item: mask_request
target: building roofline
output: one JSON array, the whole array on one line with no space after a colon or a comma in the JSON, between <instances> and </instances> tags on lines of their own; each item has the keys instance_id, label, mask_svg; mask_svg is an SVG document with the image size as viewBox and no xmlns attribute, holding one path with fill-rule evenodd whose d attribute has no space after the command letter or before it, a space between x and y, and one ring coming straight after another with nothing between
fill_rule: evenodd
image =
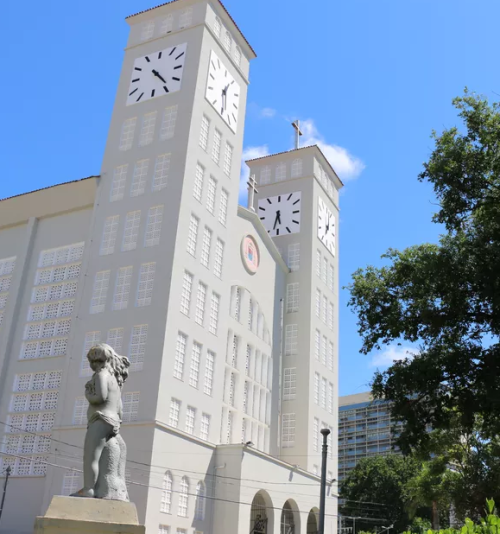
<instances>
[{"instance_id":1,"label":"building roofline","mask_svg":"<svg viewBox=\"0 0 500 534\"><path fill-rule=\"evenodd\" d=\"M319 146L319 145L315 144L307 146L271 154L248 160L244 161L247 165L250 163L272 157L286 154L300 151L312 148L316 148L318 150L324 161L333 173L338 180L342 188L344 184L337 174L335 170L330 163Z\"/></svg>"},{"instance_id":2,"label":"building roofline","mask_svg":"<svg viewBox=\"0 0 500 534\"><path fill-rule=\"evenodd\" d=\"M81 182L87 180L98 178L101 176L98 175L92 175L87 177L51 185L30 191L21 193L0 199L0 202L8 200L22 196L27 195L52 188L73 183Z\"/></svg>"},{"instance_id":3,"label":"building roofline","mask_svg":"<svg viewBox=\"0 0 500 534\"><path fill-rule=\"evenodd\" d=\"M255 51L229 12L222 2L221 0L211 0L216 2L220 5L227 15L248 46L251 52L253 53L254 57L258 57ZM128 16L124 19L126 20L130 19L134 17L142 14L156 9L164 6L170 4L180 1L181 0L169 0L169 1L158 5L148 9L144 10Z\"/></svg>"}]
</instances>

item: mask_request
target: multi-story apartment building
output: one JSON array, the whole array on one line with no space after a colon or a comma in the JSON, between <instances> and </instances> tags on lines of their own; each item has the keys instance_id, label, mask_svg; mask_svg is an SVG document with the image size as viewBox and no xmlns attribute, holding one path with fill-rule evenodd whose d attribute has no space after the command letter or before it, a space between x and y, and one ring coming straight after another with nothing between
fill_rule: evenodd
<instances>
[{"instance_id":1,"label":"multi-story apartment building","mask_svg":"<svg viewBox=\"0 0 500 534\"><path fill-rule=\"evenodd\" d=\"M395 436L392 428L393 424L390 411L390 402L383 400L374 400L369 392L356 394L339 397L338 455L338 471L339 481L342 481L361 459L368 457L392 454L399 454L399 450L395 443Z\"/></svg>"},{"instance_id":2,"label":"multi-story apartment building","mask_svg":"<svg viewBox=\"0 0 500 534\"><path fill-rule=\"evenodd\" d=\"M128 447L127 474L130 494L149 533L175 534L224 532L313 533L317 528L321 428L328 427L337 436L338 256L338 192L341 182L317 145L247 162L259 188L249 209L237 205L249 67L254 51L219 0L177 0L127 18L130 30L100 175L0 200L0 418L2 446L0 469L12 468L1 526L2 532L28 533L55 493L69 495L81 486L82 450L86 421L85 384L91 373L85 356L93 343L106 342L130 358L131 372L123 391L123 435ZM332 490L327 501L326 532L336 533L337 497ZM330 439L329 478L337 478L336 439Z\"/></svg>"}]
</instances>

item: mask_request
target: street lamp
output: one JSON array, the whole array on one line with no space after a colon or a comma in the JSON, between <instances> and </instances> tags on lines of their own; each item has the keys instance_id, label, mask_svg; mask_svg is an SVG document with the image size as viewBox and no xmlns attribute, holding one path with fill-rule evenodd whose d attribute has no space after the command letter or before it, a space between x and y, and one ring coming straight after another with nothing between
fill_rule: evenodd
<instances>
[{"instance_id":1,"label":"street lamp","mask_svg":"<svg viewBox=\"0 0 500 534\"><path fill-rule=\"evenodd\" d=\"M391 530L394 526L394 524L392 524L387 527L383 526L381 527L382 529L379 534L381 534L385 531L387 530L389 534L390 528Z\"/></svg>"}]
</instances>

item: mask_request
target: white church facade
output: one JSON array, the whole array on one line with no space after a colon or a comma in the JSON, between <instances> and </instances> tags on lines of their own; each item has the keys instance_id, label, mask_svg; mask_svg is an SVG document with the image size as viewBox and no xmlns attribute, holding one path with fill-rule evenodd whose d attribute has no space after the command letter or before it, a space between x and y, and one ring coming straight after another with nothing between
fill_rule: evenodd
<instances>
[{"instance_id":1,"label":"white church facade","mask_svg":"<svg viewBox=\"0 0 500 534\"><path fill-rule=\"evenodd\" d=\"M130 31L100 175L0 200L0 477L3 485L6 467L11 467L0 533L32 533L35 516L43 514L54 494L69 494L81 487L82 453L86 422L85 384L91 372L84 356L96 342L106 342L131 360L131 373L124 387L122 435L128 447L127 476L129 493L149 534L206 534L230 532L264 534L314 534L317 530L321 458L321 428L330 428L325 533L337 534L338 339L338 192L342 184L317 145L247 161L256 188L251 189L249 208L237 206L249 65L256 54L219 0L177 0L127 18Z\"/></svg>"}]
</instances>

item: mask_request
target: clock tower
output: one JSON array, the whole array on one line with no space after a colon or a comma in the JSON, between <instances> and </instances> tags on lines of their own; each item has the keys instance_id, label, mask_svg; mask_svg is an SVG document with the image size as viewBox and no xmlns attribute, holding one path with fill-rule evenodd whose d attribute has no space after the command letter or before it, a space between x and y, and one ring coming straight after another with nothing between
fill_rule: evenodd
<instances>
[{"instance_id":1,"label":"clock tower","mask_svg":"<svg viewBox=\"0 0 500 534\"><path fill-rule=\"evenodd\" d=\"M253 207L290 269L286 284L286 296L283 311L283 338L281 360L281 396L279 406L280 432L279 457L319 475L321 466L321 428L330 428L328 470L330 479L337 478L338 318L338 196L342 183L318 146L311 146L247 161L251 177L249 182L259 184Z\"/></svg>"}]
</instances>

